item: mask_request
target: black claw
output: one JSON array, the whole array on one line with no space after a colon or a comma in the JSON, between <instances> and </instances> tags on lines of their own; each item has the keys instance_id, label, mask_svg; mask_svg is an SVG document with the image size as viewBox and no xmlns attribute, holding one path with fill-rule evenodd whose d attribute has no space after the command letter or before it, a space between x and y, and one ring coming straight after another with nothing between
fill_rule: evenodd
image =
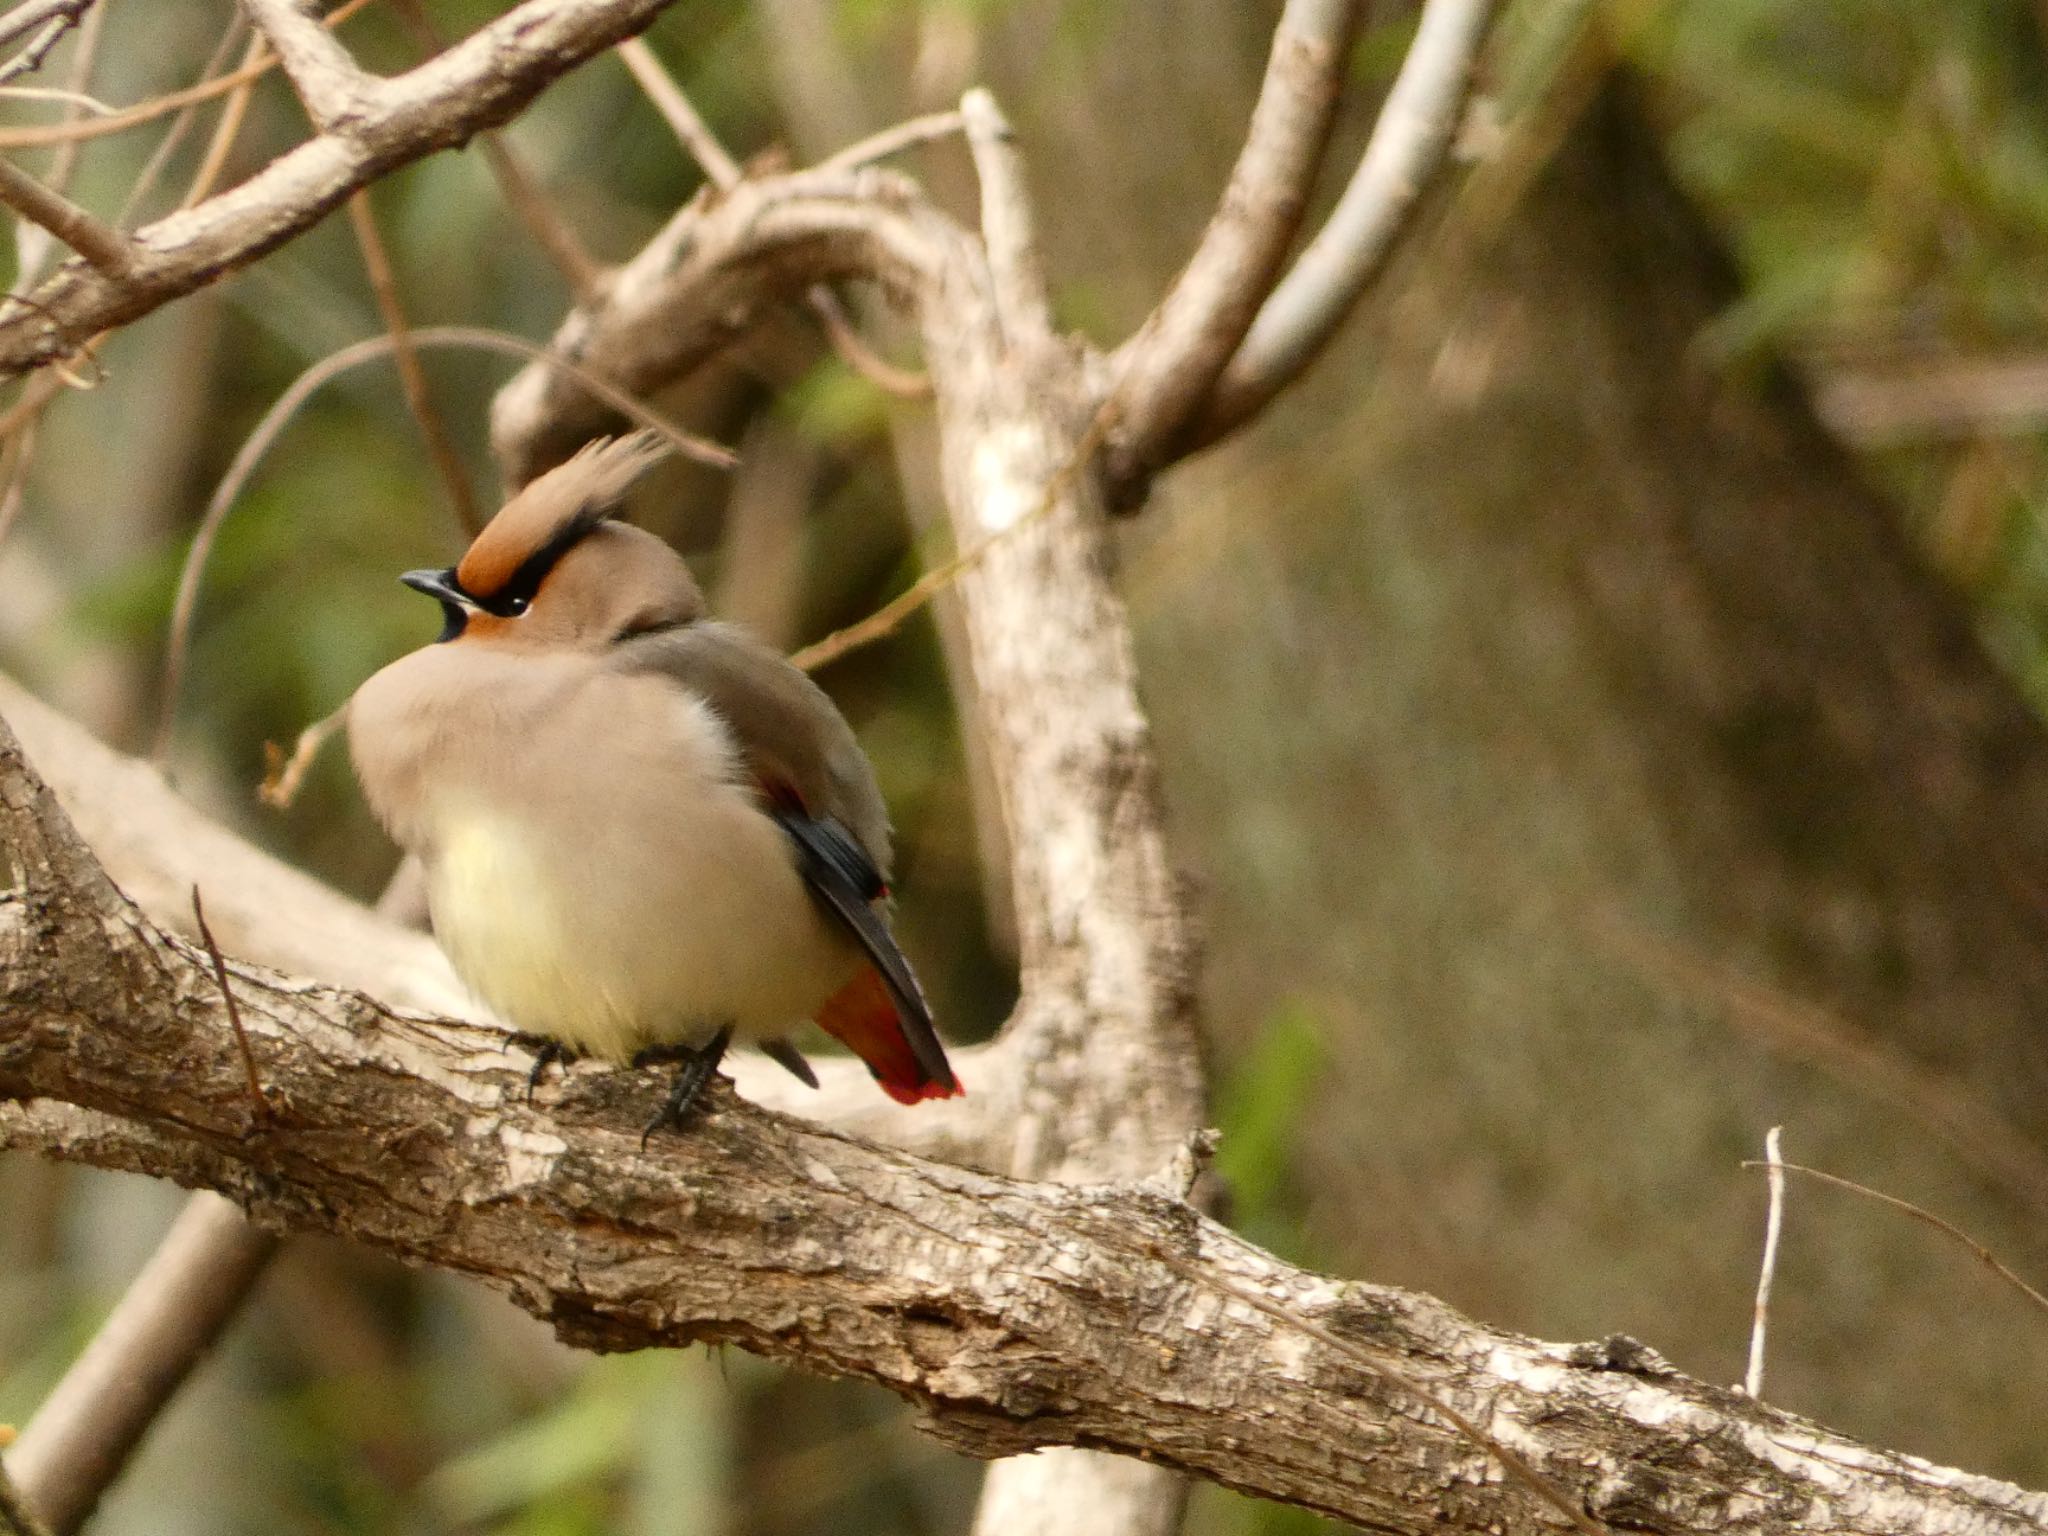
<instances>
[{"instance_id":1,"label":"black claw","mask_svg":"<svg viewBox=\"0 0 2048 1536\"><path fill-rule=\"evenodd\" d=\"M558 1041L551 1038L542 1038L537 1048L534 1061L528 1076L526 1088L526 1101L531 1104L535 1096L536 1089L548 1066L553 1063L565 1063L572 1059L573 1053Z\"/></svg>"},{"instance_id":2,"label":"black claw","mask_svg":"<svg viewBox=\"0 0 2048 1536\"><path fill-rule=\"evenodd\" d=\"M654 1132L665 1127L681 1128L686 1117L713 1076L731 1040L733 1028L727 1025L718 1030L704 1046L661 1045L644 1049L633 1057L635 1066L675 1061L678 1067L662 1107L643 1129L641 1147L643 1151Z\"/></svg>"}]
</instances>

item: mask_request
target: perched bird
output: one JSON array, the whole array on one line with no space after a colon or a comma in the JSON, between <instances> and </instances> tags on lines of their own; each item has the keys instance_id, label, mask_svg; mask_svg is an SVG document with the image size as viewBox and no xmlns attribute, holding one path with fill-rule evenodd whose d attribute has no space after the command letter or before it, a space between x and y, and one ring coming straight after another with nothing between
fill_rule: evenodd
<instances>
[{"instance_id":1,"label":"perched bird","mask_svg":"<svg viewBox=\"0 0 2048 1536\"><path fill-rule=\"evenodd\" d=\"M905 1104L960 1093L914 975L887 925L889 826L871 768L828 696L780 656L734 628L705 619L702 593L681 559L658 537L613 519L625 490L664 450L651 433L597 442L526 486L496 514L453 568L406 572L401 581L441 602L446 622L439 640L388 665L362 685L348 707L351 758L371 808L396 841L423 861L434 933L464 981L511 1025L544 1041L534 1080L551 1057L587 1053L613 1062L667 1060L678 1066L665 1107L648 1128L680 1122L733 1038L756 1042L806 1083L817 1080L786 1034L810 1018L861 1056L885 1092Z\"/></svg>"}]
</instances>

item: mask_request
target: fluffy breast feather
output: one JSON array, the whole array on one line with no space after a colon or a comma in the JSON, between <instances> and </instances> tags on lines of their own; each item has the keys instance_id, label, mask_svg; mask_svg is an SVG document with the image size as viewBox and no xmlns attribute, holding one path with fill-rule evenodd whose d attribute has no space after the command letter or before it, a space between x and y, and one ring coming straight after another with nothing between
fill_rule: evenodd
<instances>
[{"instance_id":1,"label":"fluffy breast feather","mask_svg":"<svg viewBox=\"0 0 2048 1536\"><path fill-rule=\"evenodd\" d=\"M436 934L457 970L480 997L515 1026L615 1060L654 1042L696 1043L729 1022L742 1038L779 1035L814 1012L856 969L859 951L824 918L804 887L781 830L757 807L723 723L702 701L662 679L588 671L565 681L523 661L485 698L446 695L414 761L380 763L387 801L378 814L425 863Z\"/></svg>"}]
</instances>

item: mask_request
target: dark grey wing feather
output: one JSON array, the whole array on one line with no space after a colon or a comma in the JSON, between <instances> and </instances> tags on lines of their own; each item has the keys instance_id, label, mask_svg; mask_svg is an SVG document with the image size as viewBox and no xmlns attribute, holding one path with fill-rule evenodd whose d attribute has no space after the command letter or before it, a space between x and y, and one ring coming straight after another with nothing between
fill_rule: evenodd
<instances>
[{"instance_id":1,"label":"dark grey wing feather","mask_svg":"<svg viewBox=\"0 0 2048 1536\"><path fill-rule=\"evenodd\" d=\"M715 623L694 623L622 641L613 652L619 667L668 676L711 705L727 726L747 763L764 787L778 794L792 791L807 815L837 821L852 834L861 852L886 880L890 864L890 839L886 809L870 767L852 732L827 695L782 656L734 627Z\"/></svg>"},{"instance_id":2,"label":"dark grey wing feather","mask_svg":"<svg viewBox=\"0 0 2048 1536\"><path fill-rule=\"evenodd\" d=\"M819 1082L813 1069L797 1048L786 1039L770 1039L762 1042L760 1047L763 1053L783 1067L807 1086L815 1090L819 1087Z\"/></svg>"},{"instance_id":3,"label":"dark grey wing feather","mask_svg":"<svg viewBox=\"0 0 2048 1536\"><path fill-rule=\"evenodd\" d=\"M886 811L870 766L845 721L820 688L777 653L737 629L716 623L694 623L625 640L614 651L619 666L668 676L711 705L731 732L763 795L764 807L790 838L799 871L814 895L861 945L892 997L913 1056L932 1081L951 1086L954 1080L920 986L875 903L886 894L890 849Z\"/></svg>"},{"instance_id":4,"label":"dark grey wing feather","mask_svg":"<svg viewBox=\"0 0 2048 1536\"><path fill-rule=\"evenodd\" d=\"M770 810L796 848L798 868L815 895L861 944L895 1002L900 1026L915 1059L931 1081L951 1087L955 1081L920 986L874 901L886 891L881 876L848 831L834 820L813 818L790 807Z\"/></svg>"}]
</instances>

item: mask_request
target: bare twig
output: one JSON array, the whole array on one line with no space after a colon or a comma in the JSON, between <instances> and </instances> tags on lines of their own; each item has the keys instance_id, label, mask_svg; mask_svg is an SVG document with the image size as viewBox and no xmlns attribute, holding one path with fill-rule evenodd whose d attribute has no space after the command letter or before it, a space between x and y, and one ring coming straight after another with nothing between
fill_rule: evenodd
<instances>
[{"instance_id":1,"label":"bare twig","mask_svg":"<svg viewBox=\"0 0 2048 1536\"><path fill-rule=\"evenodd\" d=\"M0 129L0 150L46 147L118 134L243 88L279 66L274 54L226 76L206 81L118 110L110 117L69 124ZM323 27L335 28L374 0L347 0L320 20Z\"/></svg>"},{"instance_id":2,"label":"bare twig","mask_svg":"<svg viewBox=\"0 0 2048 1536\"><path fill-rule=\"evenodd\" d=\"M1417 32L1359 164L1328 221L1261 308L1197 418L1192 447L1210 443L1251 418L1311 363L1384 266L1423 192L1446 163L1470 88L1475 61L1498 0L1428 0Z\"/></svg>"},{"instance_id":3,"label":"bare twig","mask_svg":"<svg viewBox=\"0 0 2048 1536\"><path fill-rule=\"evenodd\" d=\"M2048 1297L1999 1260L1987 1247L1945 1219L1913 1203L1838 1175L1804 1165L1783 1163L1781 1169L1865 1196L1899 1211L1938 1230L1967 1249L1985 1266L2020 1293L2037 1308L2048 1313ZM1743 1167L1752 1168L1770 1166L1754 1161L1745 1161Z\"/></svg>"},{"instance_id":4,"label":"bare twig","mask_svg":"<svg viewBox=\"0 0 2048 1536\"><path fill-rule=\"evenodd\" d=\"M306 369L269 409L242 445L204 511L181 572L166 649L161 706L152 755L161 762L167 752L181 689L200 578L221 524L247 480L286 423L316 390L349 369L393 353L397 344L389 333L348 346ZM455 347L509 354L560 371L611 408L660 434L685 457L723 469L735 461L730 451L686 431L589 370L521 338L472 327L422 327L407 333L415 347Z\"/></svg>"},{"instance_id":5,"label":"bare twig","mask_svg":"<svg viewBox=\"0 0 2048 1536\"><path fill-rule=\"evenodd\" d=\"M498 133L482 134L476 141L509 209L564 278L577 302L592 300L603 283L604 268L542 194L534 178L511 147ZM399 15L427 58L445 48L446 43L418 0L398 0Z\"/></svg>"},{"instance_id":6,"label":"bare twig","mask_svg":"<svg viewBox=\"0 0 2048 1536\"><path fill-rule=\"evenodd\" d=\"M52 276L35 294L41 309L33 316L0 320L0 371L16 372L68 353L88 338L221 277L310 226L359 188L380 176L509 119L537 93L579 63L645 26L670 0L524 0L449 50L406 74L379 82L371 96L374 108L274 160L228 194L166 218L138 232L136 269L122 280L68 266Z\"/></svg>"},{"instance_id":7,"label":"bare twig","mask_svg":"<svg viewBox=\"0 0 2048 1536\"><path fill-rule=\"evenodd\" d=\"M127 236L24 172L9 161L0 158L0 201L71 247L103 275L116 281L128 277L135 269L135 246Z\"/></svg>"},{"instance_id":8,"label":"bare twig","mask_svg":"<svg viewBox=\"0 0 2048 1536\"><path fill-rule=\"evenodd\" d=\"M853 650L885 638L983 559L996 544L1046 516L1070 490L1077 475L1091 463L1114 422L1117 400L1112 395L1099 408L1061 469L1049 480L1039 501L1019 518L985 533L978 541L952 559L924 573L910 587L869 616L834 632L791 655L792 664L806 671L820 670Z\"/></svg>"},{"instance_id":9,"label":"bare twig","mask_svg":"<svg viewBox=\"0 0 2048 1536\"><path fill-rule=\"evenodd\" d=\"M176 1390L206 1355L259 1277L277 1245L276 1236L250 1225L231 1202L209 1191L190 1197L168 1233L91 1341L35 1413L9 1459L21 1487L47 1519L53 1536L67 1536L84 1522Z\"/></svg>"},{"instance_id":10,"label":"bare twig","mask_svg":"<svg viewBox=\"0 0 2048 1536\"><path fill-rule=\"evenodd\" d=\"M271 809L286 810L294 802L306 776L325 744L345 724L347 707L346 702L340 708L307 726L299 734L288 756L272 742L264 743L267 766L266 777L258 789L258 798Z\"/></svg>"},{"instance_id":11,"label":"bare twig","mask_svg":"<svg viewBox=\"0 0 2048 1536\"><path fill-rule=\"evenodd\" d=\"M53 102L72 106L102 117L115 115L117 109L83 92L66 88L46 87L0 86L0 99Z\"/></svg>"},{"instance_id":12,"label":"bare twig","mask_svg":"<svg viewBox=\"0 0 2048 1536\"><path fill-rule=\"evenodd\" d=\"M539 248L562 275L573 297L580 302L596 297L605 279L606 268L579 240L570 226L548 203L532 175L499 134L483 134L476 140L507 204Z\"/></svg>"},{"instance_id":13,"label":"bare twig","mask_svg":"<svg viewBox=\"0 0 2048 1536\"><path fill-rule=\"evenodd\" d=\"M1782 1127L1771 1127L1766 1137L1769 1201L1766 1232L1754 1305L1748 1360L1743 1389L1752 1398L1760 1398L1764 1374L1766 1342L1770 1298L1774 1280L1782 1225L1785 1185L1781 1148Z\"/></svg>"},{"instance_id":14,"label":"bare twig","mask_svg":"<svg viewBox=\"0 0 2048 1536\"><path fill-rule=\"evenodd\" d=\"M33 30L41 28L15 55L0 66L0 82L12 80L37 69L60 40L93 6L95 0L30 0L0 17L0 46L9 46Z\"/></svg>"},{"instance_id":15,"label":"bare twig","mask_svg":"<svg viewBox=\"0 0 2048 1536\"><path fill-rule=\"evenodd\" d=\"M958 110L950 110L928 114L907 120L858 141L818 161L815 170L834 173L855 170L928 143L965 132L965 119Z\"/></svg>"},{"instance_id":16,"label":"bare twig","mask_svg":"<svg viewBox=\"0 0 2048 1536\"><path fill-rule=\"evenodd\" d=\"M248 73L252 77L231 91L198 169L180 205L183 209L194 206L209 195L225 170L228 157L240 135L255 89L255 68L266 60L268 49L260 33L252 33L245 44L243 66L237 73ZM231 29L222 41L230 46L233 33Z\"/></svg>"},{"instance_id":17,"label":"bare twig","mask_svg":"<svg viewBox=\"0 0 2048 1536\"><path fill-rule=\"evenodd\" d=\"M821 285L809 291L807 301L836 352L855 372L887 394L900 399L922 399L931 396L930 377L921 371L899 367L875 351L859 333L852 319L831 289Z\"/></svg>"},{"instance_id":18,"label":"bare twig","mask_svg":"<svg viewBox=\"0 0 2048 1536\"><path fill-rule=\"evenodd\" d=\"M1114 362L1119 391L1125 396L1125 424L1108 454L1108 478L1122 505L1142 500L1145 479L1176 456L1177 443L1204 404L1266 299L1305 212L1308 194L1327 142L1358 7L1352 0L1289 0L1278 28L1245 141L1219 205L1188 264L1140 330L1118 350Z\"/></svg>"},{"instance_id":19,"label":"bare twig","mask_svg":"<svg viewBox=\"0 0 2048 1536\"><path fill-rule=\"evenodd\" d=\"M680 142L715 186L726 189L740 181L743 167L727 151L643 39L635 37L621 43L616 52L648 99L656 108Z\"/></svg>"},{"instance_id":20,"label":"bare twig","mask_svg":"<svg viewBox=\"0 0 2048 1536\"><path fill-rule=\"evenodd\" d=\"M392 354L407 405L421 432L431 460L443 484L459 525L471 535L481 530L485 518L431 393L411 336L389 255L377 226L368 188L355 193L349 201L349 213L376 303L392 342Z\"/></svg>"},{"instance_id":21,"label":"bare twig","mask_svg":"<svg viewBox=\"0 0 2048 1536\"><path fill-rule=\"evenodd\" d=\"M241 0L244 10L269 43L316 127L324 133L376 109L381 82L357 66L347 50L314 17L299 9L293 0Z\"/></svg>"},{"instance_id":22,"label":"bare twig","mask_svg":"<svg viewBox=\"0 0 2048 1536\"><path fill-rule=\"evenodd\" d=\"M195 925L210 962L225 1008L228 1022L234 1035L245 1071L252 1109L259 1119L268 1118L271 1106L263 1090L246 1029L228 979L225 960L206 920L199 886L195 883L192 888L192 908Z\"/></svg>"}]
</instances>

